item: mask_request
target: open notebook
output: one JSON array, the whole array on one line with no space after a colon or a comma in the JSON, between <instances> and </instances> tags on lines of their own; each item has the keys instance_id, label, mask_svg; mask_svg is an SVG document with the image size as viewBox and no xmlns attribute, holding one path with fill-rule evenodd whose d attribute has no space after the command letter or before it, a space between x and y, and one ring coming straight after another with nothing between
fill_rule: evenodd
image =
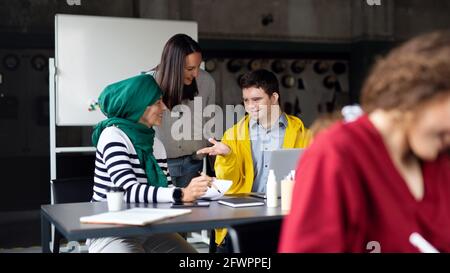
<instances>
[{"instance_id":1,"label":"open notebook","mask_svg":"<svg viewBox=\"0 0 450 273\"><path fill-rule=\"evenodd\" d=\"M192 209L167 209L145 208L133 208L129 209L120 211L103 213L89 216L80 217L80 222L83 223L108 224L114 224L137 225L144 225L160 220L173 217L190 213Z\"/></svg>"},{"instance_id":2,"label":"open notebook","mask_svg":"<svg viewBox=\"0 0 450 273\"><path fill-rule=\"evenodd\" d=\"M213 185L207 189L207 191L201 198L201 199L210 200L217 200L221 198L228 190L231 186L233 181L229 180L224 180L213 178Z\"/></svg>"}]
</instances>

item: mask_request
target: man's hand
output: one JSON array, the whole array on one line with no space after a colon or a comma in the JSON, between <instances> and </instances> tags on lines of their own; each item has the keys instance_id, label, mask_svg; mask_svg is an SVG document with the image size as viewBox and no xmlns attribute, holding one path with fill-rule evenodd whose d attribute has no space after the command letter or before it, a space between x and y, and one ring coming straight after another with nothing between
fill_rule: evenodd
<instances>
[{"instance_id":1,"label":"man's hand","mask_svg":"<svg viewBox=\"0 0 450 273\"><path fill-rule=\"evenodd\" d=\"M197 151L197 154L220 155L228 155L231 151L230 147L225 144L221 142L216 141L214 138L211 138L207 140L214 145L213 146L201 149Z\"/></svg>"}]
</instances>

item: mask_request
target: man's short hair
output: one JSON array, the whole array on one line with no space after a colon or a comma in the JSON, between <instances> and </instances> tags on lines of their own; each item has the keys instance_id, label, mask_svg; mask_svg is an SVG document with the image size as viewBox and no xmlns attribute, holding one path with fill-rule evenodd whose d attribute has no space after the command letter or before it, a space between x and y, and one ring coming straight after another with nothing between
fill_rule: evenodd
<instances>
[{"instance_id":1,"label":"man's short hair","mask_svg":"<svg viewBox=\"0 0 450 273\"><path fill-rule=\"evenodd\" d=\"M256 88L260 88L265 91L265 92L270 98L273 93L277 93L280 98L279 87L278 79L275 74L265 69L260 69L252 71L246 73L240 78L239 83L241 89L254 87ZM279 104L280 103L280 99L278 99Z\"/></svg>"}]
</instances>

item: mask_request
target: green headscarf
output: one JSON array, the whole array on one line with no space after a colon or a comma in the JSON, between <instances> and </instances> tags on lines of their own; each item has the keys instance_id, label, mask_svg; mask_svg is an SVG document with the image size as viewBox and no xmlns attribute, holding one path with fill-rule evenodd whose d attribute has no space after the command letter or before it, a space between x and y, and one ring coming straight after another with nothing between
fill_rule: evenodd
<instances>
[{"instance_id":1,"label":"green headscarf","mask_svg":"<svg viewBox=\"0 0 450 273\"><path fill-rule=\"evenodd\" d=\"M162 92L153 77L149 75L140 75L108 85L101 93L99 99L99 105L102 112L106 115L107 119L100 122L95 126L92 136L93 145L97 146L98 140L102 131L109 126L116 126L124 132L130 139L137 153L138 157L146 172L148 183L153 186L158 186L167 187L167 179L157 162L153 154L153 145L155 132L153 128L149 128L143 124L138 122L148 106L152 105L161 98Z\"/></svg>"}]
</instances>

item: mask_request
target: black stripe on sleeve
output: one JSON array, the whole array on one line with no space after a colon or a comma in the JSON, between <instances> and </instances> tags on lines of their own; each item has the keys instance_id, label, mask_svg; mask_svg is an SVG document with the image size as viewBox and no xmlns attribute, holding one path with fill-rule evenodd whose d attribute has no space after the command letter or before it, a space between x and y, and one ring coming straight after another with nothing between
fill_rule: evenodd
<instances>
[{"instance_id":1,"label":"black stripe on sleeve","mask_svg":"<svg viewBox=\"0 0 450 273\"><path fill-rule=\"evenodd\" d=\"M98 178L103 181L110 182L111 182L110 178L108 177L101 176L97 174L94 173L94 177Z\"/></svg>"},{"instance_id":2,"label":"black stripe on sleeve","mask_svg":"<svg viewBox=\"0 0 450 273\"><path fill-rule=\"evenodd\" d=\"M135 163L137 164L130 162L131 166L136 169L143 169L142 165L139 163Z\"/></svg>"},{"instance_id":3,"label":"black stripe on sleeve","mask_svg":"<svg viewBox=\"0 0 450 273\"><path fill-rule=\"evenodd\" d=\"M98 162L102 164L105 164L102 160L101 158L97 157L96 158L96 162Z\"/></svg>"},{"instance_id":4,"label":"black stripe on sleeve","mask_svg":"<svg viewBox=\"0 0 450 273\"><path fill-rule=\"evenodd\" d=\"M150 186L146 185L148 186L145 186L144 191L144 203L149 203L148 196L148 194Z\"/></svg>"},{"instance_id":5,"label":"black stripe on sleeve","mask_svg":"<svg viewBox=\"0 0 450 273\"><path fill-rule=\"evenodd\" d=\"M146 174L144 173L136 173L136 177L139 178L147 178Z\"/></svg>"},{"instance_id":6,"label":"black stripe on sleeve","mask_svg":"<svg viewBox=\"0 0 450 273\"><path fill-rule=\"evenodd\" d=\"M126 145L120 142L111 142L107 144L106 144L103 150L103 155L109 148L114 147L120 147L127 148Z\"/></svg>"},{"instance_id":7,"label":"black stripe on sleeve","mask_svg":"<svg viewBox=\"0 0 450 273\"><path fill-rule=\"evenodd\" d=\"M118 173L125 171L125 170L129 173L130 173L134 174L134 170L130 169L118 169L118 170L111 172L110 176L112 177L116 175Z\"/></svg>"},{"instance_id":8,"label":"black stripe on sleeve","mask_svg":"<svg viewBox=\"0 0 450 273\"><path fill-rule=\"evenodd\" d=\"M113 147L117 146L126 148L126 145L122 142L116 141L112 141L114 142L109 142L109 143L105 145L103 151L105 151L111 147Z\"/></svg>"},{"instance_id":9,"label":"black stripe on sleeve","mask_svg":"<svg viewBox=\"0 0 450 273\"><path fill-rule=\"evenodd\" d=\"M108 169L112 169L111 168L116 166L119 165L123 164L126 165L131 165L129 160L119 160L115 161L111 163L108 165L107 166Z\"/></svg>"},{"instance_id":10,"label":"black stripe on sleeve","mask_svg":"<svg viewBox=\"0 0 450 273\"><path fill-rule=\"evenodd\" d=\"M153 195L152 199L153 203L157 203L157 194L158 188L159 187L155 186L153 191Z\"/></svg>"},{"instance_id":11,"label":"black stripe on sleeve","mask_svg":"<svg viewBox=\"0 0 450 273\"><path fill-rule=\"evenodd\" d=\"M107 190L110 188L109 186L95 182L94 181L94 186L100 188Z\"/></svg>"},{"instance_id":12,"label":"black stripe on sleeve","mask_svg":"<svg viewBox=\"0 0 450 273\"><path fill-rule=\"evenodd\" d=\"M107 173L107 169L99 167L100 166L95 166L95 170L97 170L104 173Z\"/></svg>"},{"instance_id":13,"label":"black stripe on sleeve","mask_svg":"<svg viewBox=\"0 0 450 273\"><path fill-rule=\"evenodd\" d=\"M127 203L131 203L130 197L131 195L131 188L133 187L131 187L126 190L127 199L126 197Z\"/></svg>"},{"instance_id":14,"label":"black stripe on sleeve","mask_svg":"<svg viewBox=\"0 0 450 273\"><path fill-rule=\"evenodd\" d=\"M129 170L123 171L122 173L118 174L116 178L115 177L115 181L117 181L117 182L123 177L127 175L131 175L130 174L134 175L134 173L131 169Z\"/></svg>"},{"instance_id":15,"label":"black stripe on sleeve","mask_svg":"<svg viewBox=\"0 0 450 273\"><path fill-rule=\"evenodd\" d=\"M125 187L126 184L132 181L134 182L132 183L137 183L136 178L135 180L132 176L131 178L129 178L117 185L115 185L124 189L128 189L130 187Z\"/></svg>"},{"instance_id":16,"label":"black stripe on sleeve","mask_svg":"<svg viewBox=\"0 0 450 273\"><path fill-rule=\"evenodd\" d=\"M104 160L106 162L108 162L111 158L115 157L124 156L128 158L129 158L129 154L127 152L123 151L114 151L116 152L112 152L105 157Z\"/></svg>"},{"instance_id":17,"label":"black stripe on sleeve","mask_svg":"<svg viewBox=\"0 0 450 273\"><path fill-rule=\"evenodd\" d=\"M95 194L104 199L106 199L107 198L106 194L105 194L95 191ZM91 198L94 200L94 197Z\"/></svg>"},{"instance_id":18,"label":"black stripe on sleeve","mask_svg":"<svg viewBox=\"0 0 450 273\"><path fill-rule=\"evenodd\" d=\"M139 194L141 186L139 183L137 186L136 184L135 199L135 203L140 203L139 196Z\"/></svg>"}]
</instances>

